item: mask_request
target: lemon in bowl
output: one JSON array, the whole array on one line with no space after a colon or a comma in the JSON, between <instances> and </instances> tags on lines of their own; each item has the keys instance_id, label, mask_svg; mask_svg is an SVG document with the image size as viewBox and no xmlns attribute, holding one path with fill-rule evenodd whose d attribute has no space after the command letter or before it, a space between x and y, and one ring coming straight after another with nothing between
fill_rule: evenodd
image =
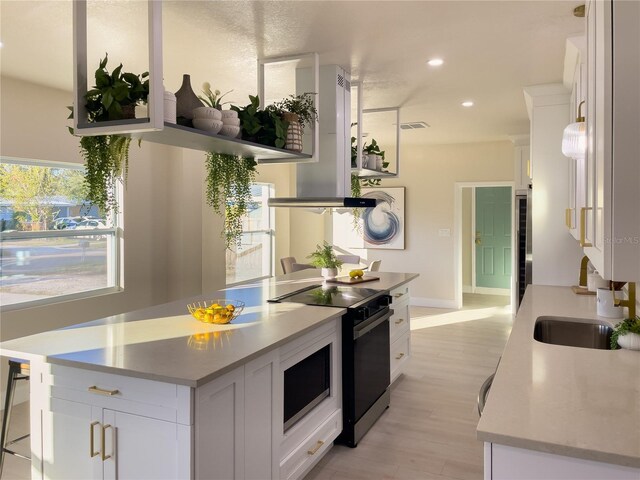
<instances>
[{"instance_id":1,"label":"lemon in bowl","mask_svg":"<svg viewBox=\"0 0 640 480\"><path fill-rule=\"evenodd\" d=\"M195 318L203 323L220 324L227 324L240 315L245 305L244 302L230 299L215 299L210 301L205 301L189 304L187 306L189 313Z\"/></svg>"}]
</instances>

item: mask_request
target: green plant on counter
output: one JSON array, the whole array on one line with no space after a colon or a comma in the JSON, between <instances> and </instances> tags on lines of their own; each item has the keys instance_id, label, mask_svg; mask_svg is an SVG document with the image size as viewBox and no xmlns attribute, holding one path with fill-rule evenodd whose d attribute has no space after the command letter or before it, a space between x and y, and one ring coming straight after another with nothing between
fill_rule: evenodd
<instances>
[{"instance_id":1,"label":"green plant on counter","mask_svg":"<svg viewBox=\"0 0 640 480\"><path fill-rule=\"evenodd\" d=\"M242 127L242 138L251 141L265 145L274 146L278 148L283 148L286 142L286 134L289 123L283 120L280 116L274 109L268 110L259 110L260 101L258 96L249 95L250 103L244 107L231 106L231 109L237 111Z\"/></svg>"},{"instance_id":2,"label":"green plant on counter","mask_svg":"<svg viewBox=\"0 0 640 480\"><path fill-rule=\"evenodd\" d=\"M615 350L620 348L618 342L618 338L628 333L635 333L640 335L640 317L636 316L634 319L628 318L617 324L614 329L611 338L611 349Z\"/></svg>"},{"instance_id":3,"label":"green plant on counter","mask_svg":"<svg viewBox=\"0 0 640 480\"><path fill-rule=\"evenodd\" d=\"M134 109L136 105L147 102L149 91L149 73L145 72L139 75L122 71L123 65L121 64L110 73L106 68L109 56L105 53L105 58L100 60L99 67L95 72L95 85L85 95L87 113L89 122L98 122L108 120L115 120L135 117Z\"/></svg>"},{"instance_id":4,"label":"green plant on counter","mask_svg":"<svg viewBox=\"0 0 640 480\"><path fill-rule=\"evenodd\" d=\"M199 99L205 103L208 107L215 108L219 110L221 109L222 105L230 103L231 102L225 102L221 103L222 98L229 93L230 93L234 90L229 90L223 94L218 90L212 91L211 86L209 82L205 82L203 85L203 92L204 96L198 96Z\"/></svg>"},{"instance_id":5,"label":"green plant on counter","mask_svg":"<svg viewBox=\"0 0 640 480\"><path fill-rule=\"evenodd\" d=\"M242 221L253 203L251 189L257 175L256 164L253 158L246 158L228 154L221 154L209 151L206 156L206 196L207 204L213 208L216 213L225 216L224 229L220 235L225 238L226 249L241 245L243 229Z\"/></svg>"},{"instance_id":6,"label":"green plant on counter","mask_svg":"<svg viewBox=\"0 0 640 480\"><path fill-rule=\"evenodd\" d=\"M318 268L339 268L343 263L342 261L338 260L335 254L331 245L325 241L322 245L317 245L316 250L310 254L307 258L311 259L310 264Z\"/></svg>"},{"instance_id":7,"label":"green plant on counter","mask_svg":"<svg viewBox=\"0 0 640 480\"><path fill-rule=\"evenodd\" d=\"M311 125L314 121L318 120L318 116L313 97L316 93L307 92L300 95L290 95L286 98L267 107L267 110L275 112L279 116L285 113L290 113L298 115L299 123L303 129L306 125Z\"/></svg>"}]
</instances>

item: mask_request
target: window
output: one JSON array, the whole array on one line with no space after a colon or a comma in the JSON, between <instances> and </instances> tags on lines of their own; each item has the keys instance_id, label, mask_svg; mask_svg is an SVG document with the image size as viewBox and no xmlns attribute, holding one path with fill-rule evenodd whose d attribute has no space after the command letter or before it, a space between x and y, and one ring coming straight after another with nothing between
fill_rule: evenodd
<instances>
[{"instance_id":1,"label":"window","mask_svg":"<svg viewBox=\"0 0 640 480\"><path fill-rule=\"evenodd\" d=\"M240 246L226 251L226 283L231 284L254 279L269 277L273 275L274 254L274 219L273 210L267 206L268 199L273 195L273 185L257 183L252 186L253 204L243 221L243 232Z\"/></svg>"},{"instance_id":2,"label":"window","mask_svg":"<svg viewBox=\"0 0 640 480\"><path fill-rule=\"evenodd\" d=\"M53 300L70 299L116 289L118 285L118 231L110 218L96 208L87 204L84 195L83 167L79 165L17 159L2 157L0 163L0 305L4 308L18 308L47 303Z\"/></svg>"}]
</instances>

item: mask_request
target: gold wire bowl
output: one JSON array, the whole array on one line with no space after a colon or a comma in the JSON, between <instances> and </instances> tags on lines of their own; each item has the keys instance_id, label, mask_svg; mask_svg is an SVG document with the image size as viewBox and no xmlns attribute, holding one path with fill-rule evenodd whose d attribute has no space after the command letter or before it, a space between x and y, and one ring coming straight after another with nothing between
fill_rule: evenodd
<instances>
[{"instance_id":1,"label":"gold wire bowl","mask_svg":"<svg viewBox=\"0 0 640 480\"><path fill-rule=\"evenodd\" d=\"M220 324L228 324L240 314L244 308L245 303L241 301L229 299L216 299L209 301L205 301L189 304L187 306L189 313L195 318L203 323Z\"/></svg>"}]
</instances>

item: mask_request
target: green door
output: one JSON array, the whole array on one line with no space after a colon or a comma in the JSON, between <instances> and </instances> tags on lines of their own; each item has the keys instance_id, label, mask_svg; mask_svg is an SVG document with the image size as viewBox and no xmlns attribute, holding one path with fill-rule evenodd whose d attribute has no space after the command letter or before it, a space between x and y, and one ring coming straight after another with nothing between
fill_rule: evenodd
<instances>
[{"instance_id":1,"label":"green door","mask_svg":"<svg viewBox=\"0 0 640 480\"><path fill-rule=\"evenodd\" d=\"M476 233L475 237L476 251L476 287L504 289L510 289L511 283L511 206L512 198L511 187L476 187Z\"/></svg>"}]
</instances>

